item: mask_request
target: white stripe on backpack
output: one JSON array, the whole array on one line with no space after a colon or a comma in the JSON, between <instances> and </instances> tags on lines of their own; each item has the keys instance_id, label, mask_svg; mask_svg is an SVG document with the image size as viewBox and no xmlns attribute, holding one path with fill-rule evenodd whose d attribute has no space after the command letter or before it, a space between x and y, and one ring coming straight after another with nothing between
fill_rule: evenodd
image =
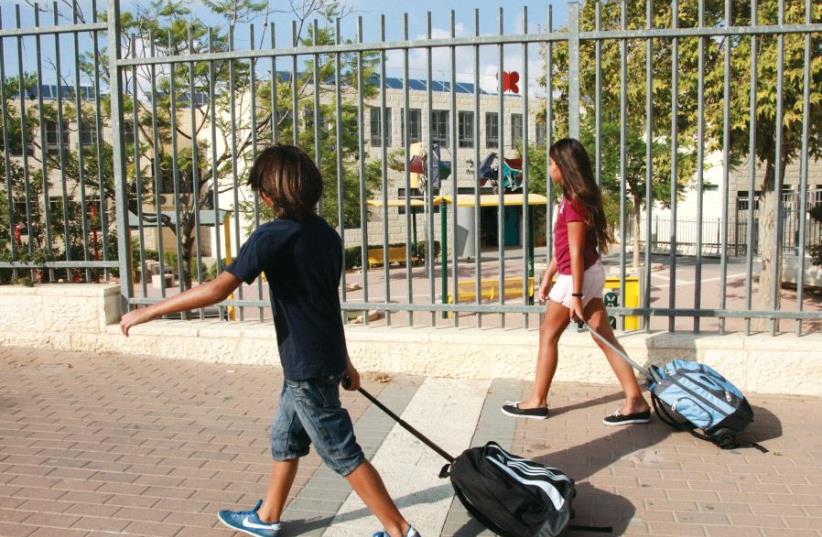
<instances>
[{"instance_id":1,"label":"white stripe on backpack","mask_svg":"<svg viewBox=\"0 0 822 537\"><path fill-rule=\"evenodd\" d=\"M519 475L512 469L501 462L492 457L487 457L487 458L515 480L521 484L535 486L544 491L551 501L555 509L559 512L564 504L564 499L556 488L548 482L541 480L532 480L526 479Z\"/></svg>"},{"instance_id":2,"label":"white stripe on backpack","mask_svg":"<svg viewBox=\"0 0 822 537\"><path fill-rule=\"evenodd\" d=\"M524 472L533 475L546 475L555 479L571 482L571 479L557 468L545 466L530 460L515 456L496 445L489 445L498 451L511 462L506 462L510 466L514 466L519 468Z\"/></svg>"}]
</instances>

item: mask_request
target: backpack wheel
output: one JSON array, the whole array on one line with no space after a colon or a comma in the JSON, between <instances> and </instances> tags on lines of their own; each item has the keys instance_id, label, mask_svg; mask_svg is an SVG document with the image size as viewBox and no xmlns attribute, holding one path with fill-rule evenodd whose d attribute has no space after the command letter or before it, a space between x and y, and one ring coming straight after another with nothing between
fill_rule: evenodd
<instances>
[{"instance_id":1,"label":"backpack wheel","mask_svg":"<svg viewBox=\"0 0 822 537\"><path fill-rule=\"evenodd\" d=\"M736 433L734 430L726 428L721 428L710 435L712 442L722 449L733 449L739 446L736 438Z\"/></svg>"}]
</instances>

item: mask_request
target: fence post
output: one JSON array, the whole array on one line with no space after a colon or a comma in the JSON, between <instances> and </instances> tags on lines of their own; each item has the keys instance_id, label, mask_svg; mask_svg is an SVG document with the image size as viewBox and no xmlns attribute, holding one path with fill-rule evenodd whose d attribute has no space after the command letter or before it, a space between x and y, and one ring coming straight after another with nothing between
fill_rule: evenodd
<instances>
[{"instance_id":1,"label":"fence post","mask_svg":"<svg viewBox=\"0 0 822 537\"><path fill-rule=\"evenodd\" d=\"M132 294L131 253L128 220L129 211L128 206L127 181L124 173L122 139L120 127L123 123L121 77L118 65L121 56L120 43L121 28L120 23L120 11L119 0L107 0L107 37L110 79L109 85L111 108L111 140L113 156L113 179L115 190L115 196L118 244L118 260L119 264L122 311L127 312L129 307L128 301Z\"/></svg>"},{"instance_id":2,"label":"fence post","mask_svg":"<svg viewBox=\"0 0 822 537\"><path fill-rule=\"evenodd\" d=\"M580 48L579 25L579 3L576 1L571 1L568 6L569 58L568 63L569 67L568 80L569 85L568 100L568 111L569 117L568 134L570 138L580 138L580 127L579 123L580 117L580 82L579 75L580 71L579 64Z\"/></svg>"}]
</instances>

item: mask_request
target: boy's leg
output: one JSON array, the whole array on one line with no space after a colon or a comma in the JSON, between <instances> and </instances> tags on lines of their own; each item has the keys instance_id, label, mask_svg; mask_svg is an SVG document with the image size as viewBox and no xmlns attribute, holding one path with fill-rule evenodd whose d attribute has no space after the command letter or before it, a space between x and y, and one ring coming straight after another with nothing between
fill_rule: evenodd
<instances>
[{"instance_id":1,"label":"boy's leg","mask_svg":"<svg viewBox=\"0 0 822 537\"><path fill-rule=\"evenodd\" d=\"M321 458L333 471L347 478L353 489L384 526L385 530L393 537L402 537L408 533L409 526L390 497L379 474L365 458L361 448L356 441L350 416L341 405L339 397L340 376L293 383L294 405L299 419Z\"/></svg>"},{"instance_id":2,"label":"boy's leg","mask_svg":"<svg viewBox=\"0 0 822 537\"><path fill-rule=\"evenodd\" d=\"M392 537L402 537L406 535L410 526L401 514L389 495L379 474L369 461L365 460L346 477L353 489L369 509L380 521L388 534Z\"/></svg>"},{"instance_id":3,"label":"boy's leg","mask_svg":"<svg viewBox=\"0 0 822 537\"><path fill-rule=\"evenodd\" d=\"M650 408L643 396L632 367L605 344L595 338L593 338L604 353L611 367L618 379L623 389L626 399L624 406L620 411L623 416L648 411ZM610 325L602 299L594 298L587 305L584 313L591 328L595 330L609 342L617 348L624 351L620 343L616 338Z\"/></svg>"},{"instance_id":4,"label":"boy's leg","mask_svg":"<svg viewBox=\"0 0 822 537\"><path fill-rule=\"evenodd\" d=\"M260 519L265 522L279 522L290 490L294 480L299 464L299 459L291 459L293 460L273 461L272 468L269 484L266 495L260 508L257 512Z\"/></svg>"}]
</instances>

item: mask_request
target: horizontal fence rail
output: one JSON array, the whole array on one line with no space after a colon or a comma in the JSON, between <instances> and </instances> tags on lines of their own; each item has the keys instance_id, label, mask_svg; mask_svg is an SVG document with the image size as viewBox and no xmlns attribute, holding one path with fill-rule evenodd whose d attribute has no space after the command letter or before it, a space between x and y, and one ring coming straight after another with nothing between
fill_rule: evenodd
<instances>
[{"instance_id":1,"label":"horizontal fence rail","mask_svg":"<svg viewBox=\"0 0 822 537\"><path fill-rule=\"evenodd\" d=\"M534 301L543 272L553 258L553 224L562 190L548 175L549 147L561 137L578 137L588 149L608 220L618 240L603 258L609 277L603 296L614 326L623 329L780 331L791 320L797 333L821 328L822 304L810 290L822 286L815 263L822 264L820 183L810 154L817 154L820 72L810 69L822 34L822 11L810 0L749 4L635 0L570 3L565 24L555 25L553 8L535 18L527 9L494 12L491 32L477 10L460 26L455 13L428 15L413 39L408 17L389 27L384 17L355 20L353 34L344 35L342 22L312 11L290 24L207 25L195 17L142 23L121 15L118 1L60 12L58 4L0 8L0 101L2 105L2 199L0 209L0 280L119 281L127 306L148 305L213 279L233 258L251 231L274 215L244 183L259 150L275 142L300 145L314 158L326 181L318 213L339 230L344 247L340 296L346 322L449 326L531 326L546 310ZM263 278L216 306L193 313L200 318L271 320ZM35 24L25 28L21 10L30 10ZM795 194L777 196L789 181ZM707 213L706 206L718 203L722 213Z\"/></svg>"}]
</instances>

